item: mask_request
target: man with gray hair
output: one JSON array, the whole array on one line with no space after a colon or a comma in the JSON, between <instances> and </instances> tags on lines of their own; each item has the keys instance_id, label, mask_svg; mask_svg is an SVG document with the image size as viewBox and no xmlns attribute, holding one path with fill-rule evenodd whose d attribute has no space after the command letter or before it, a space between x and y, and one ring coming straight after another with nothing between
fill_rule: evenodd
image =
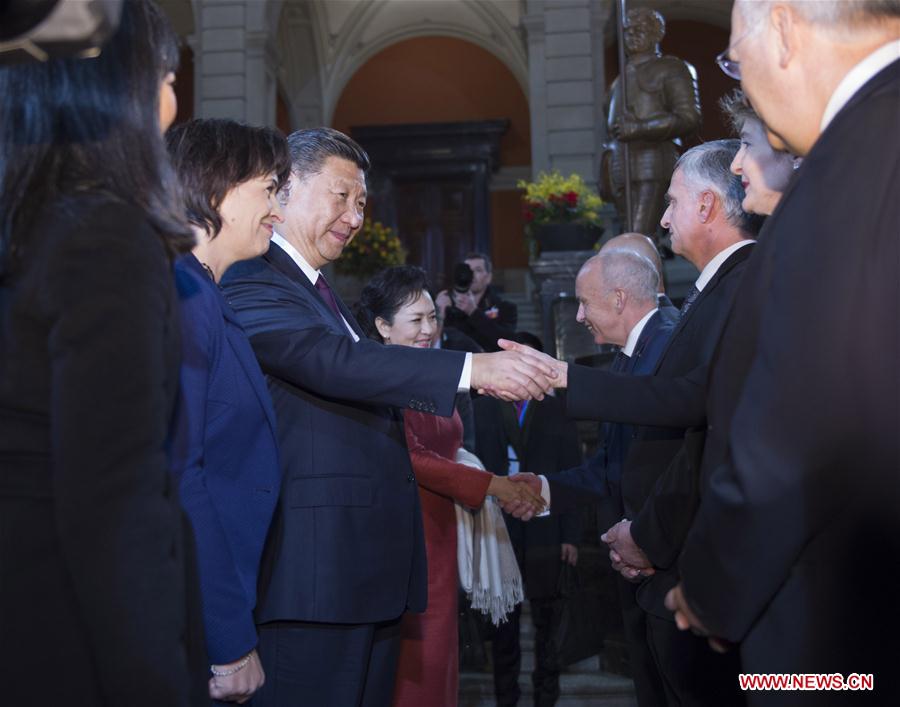
<instances>
[{"instance_id":1,"label":"man with gray hair","mask_svg":"<svg viewBox=\"0 0 900 707\"><path fill-rule=\"evenodd\" d=\"M735 656L715 656L703 640L678 631L670 613L663 605L666 594L677 582L676 563L684 533L675 531L689 527L697 501L697 488L691 484L661 488L660 479L670 477L669 468L693 463L698 439L681 424L664 427L635 426L621 475L621 517L603 538L610 544L642 559L628 564L649 568L640 587L622 577L619 584L626 634L639 704L643 707L662 704L722 705L743 704L737 688L738 665ZM705 143L686 152L678 161L667 192L668 205L660 223L670 231L674 250L690 260L701 272L681 311L680 319L657 363L644 372L666 381L708 366L732 308L736 292L753 248L753 242L759 221L740 210L744 195L739 178L730 173L730 164L740 145L735 139ZM638 423L644 410L629 418L629 410L654 406L636 387L641 381L595 370L584 376L582 367L570 366L569 415ZM566 489L564 473L551 477L548 500L552 512L562 512L586 494L573 483ZM591 414L583 414L585 398L590 400ZM636 571L626 577L639 582L643 577ZM619 569L619 554L614 555L614 568ZM657 503L656 493L664 494L663 503ZM615 238L606 247L619 248Z\"/></svg>"},{"instance_id":2,"label":"man with gray hair","mask_svg":"<svg viewBox=\"0 0 900 707\"><path fill-rule=\"evenodd\" d=\"M678 311L666 294L662 261L658 250L652 239L645 235L634 232L620 234L609 241L601 248L600 252L607 252L614 249L630 250L646 257L652 261L658 273L657 299L661 314L666 321L676 322L678 318Z\"/></svg>"},{"instance_id":3,"label":"man with gray hair","mask_svg":"<svg viewBox=\"0 0 900 707\"><path fill-rule=\"evenodd\" d=\"M733 10L730 47L719 60L725 72L737 79L772 135L805 160L766 227L746 275L708 383L709 432L702 467L703 498L679 563L683 582L669 597L679 623L740 644L742 667L747 673L872 674L875 692L846 690L807 694L817 704L900 704L900 682L893 645L900 630L893 577L899 558L900 383L896 367L900 356L900 200L897 193L900 161L900 2L896 0L829 1L736 0ZM799 692L749 692L753 704L802 704Z\"/></svg>"}]
</instances>

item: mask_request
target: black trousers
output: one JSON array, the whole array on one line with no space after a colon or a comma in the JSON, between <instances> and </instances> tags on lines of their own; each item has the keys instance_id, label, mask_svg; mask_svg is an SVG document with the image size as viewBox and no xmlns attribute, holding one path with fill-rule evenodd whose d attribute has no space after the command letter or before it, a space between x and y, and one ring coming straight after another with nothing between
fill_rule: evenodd
<instances>
[{"instance_id":1,"label":"black trousers","mask_svg":"<svg viewBox=\"0 0 900 707\"><path fill-rule=\"evenodd\" d=\"M746 699L739 686L738 676L741 669L737 649L725 654L714 653L705 638L697 636L688 631L680 631L673 620L663 619L647 612L647 632L648 642L662 677L668 704L695 707L740 707L746 704Z\"/></svg>"},{"instance_id":2,"label":"black trousers","mask_svg":"<svg viewBox=\"0 0 900 707\"><path fill-rule=\"evenodd\" d=\"M560 695L559 677L561 668L553 639L553 633L559 619L559 603L552 599L535 599L530 602L532 619L535 630L535 668L532 674L535 707L553 707ZM521 665L520 630L520 606L505 621L496 628L492 648L495 693L498 707L514 707L521 696L518 681Z\"/></svg>"},{"instance_id":3,"label":"black trousers","mask_svg":"<svg viewBox=\"0 0 900 707\"><path fill-rule=\"evenodd\" d=\"M275 622L260 626L259 654L265 674L265 684L252 700L253 707L299 707L303 706L340 707L389 707L392 701L400 641L400 618L392 621L376 624L332 624L305 622Z\"/></svg>"},{"instance_id":4,"label":"black trousers","mask_svg":"<svg viewBox=\"0 0 900 707\"><path fill-rule=\"evenodd\" d=\"M616 579L623 621L630 668L639 707L659 707L667 704L667 695L662 678L649 643L647 625L647 613L636 603L636 590L639 585L628 581L619 575Z\"/></svg>"}]
</instances>

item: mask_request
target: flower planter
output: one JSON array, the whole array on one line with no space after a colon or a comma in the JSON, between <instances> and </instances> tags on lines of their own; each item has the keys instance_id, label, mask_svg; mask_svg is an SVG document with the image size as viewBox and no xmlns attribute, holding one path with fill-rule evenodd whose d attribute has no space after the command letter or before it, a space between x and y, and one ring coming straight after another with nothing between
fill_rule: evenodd
<instances>
[{"instance_id":1,"label":"flower planter","mask_svg":"<svg viewBox=\"0 0 900 707\"><path fill-rule=\"evenodd\" d=\"M603 232L603 227L574 223L555 223L538 226L535 230L535 237L542 252L553 251L581 251L592 250L595 244L600 238Z\"/></svg>"}]
</instances>

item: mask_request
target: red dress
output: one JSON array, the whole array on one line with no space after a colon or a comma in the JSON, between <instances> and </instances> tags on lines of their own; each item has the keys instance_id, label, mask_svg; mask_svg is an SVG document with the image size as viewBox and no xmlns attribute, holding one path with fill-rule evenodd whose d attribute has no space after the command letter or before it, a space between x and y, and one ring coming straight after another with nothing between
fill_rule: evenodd
<instances>
[{"instance_id":1,"label":"red dress","mask_svg":"<svg viewBox=\"0 0 900 707\"><path fill-rule=\"evenodd\" d=\"M420 492L428 569L428 604L424 614L405 613L401 626L401 643L393 705L397 707L453 707L457 706L458 670L457 598L458 594L457 540L454 500L472 508L483 504L492 474L452 462L462 443L462 423L457 413L448 419L406 409L404 414L407 441Z\"/></svg>"}]
</instances>

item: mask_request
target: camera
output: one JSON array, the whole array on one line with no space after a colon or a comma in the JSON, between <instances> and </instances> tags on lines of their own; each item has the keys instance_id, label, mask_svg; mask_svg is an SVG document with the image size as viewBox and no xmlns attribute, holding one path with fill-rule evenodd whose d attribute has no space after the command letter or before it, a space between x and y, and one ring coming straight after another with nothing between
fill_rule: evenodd
<instances>
[{"instance_id":1,"label":"camera","mask_svg":"<svg viewBox=\"0 0 900 707\"><path fill-rule=\"evenodd\" d=\"M468 292L474 278L474 274L470 266L465 262L461 262L454 266L452 282L454 292L461 294Z\"/></svg>"}]
</instances>

